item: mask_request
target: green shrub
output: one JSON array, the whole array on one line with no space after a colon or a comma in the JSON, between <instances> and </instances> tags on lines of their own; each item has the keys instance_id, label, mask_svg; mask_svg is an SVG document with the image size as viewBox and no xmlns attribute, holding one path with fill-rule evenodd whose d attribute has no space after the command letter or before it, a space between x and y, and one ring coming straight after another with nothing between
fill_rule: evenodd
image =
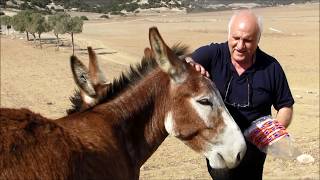
<instances>
[{"instance_id":1,"label":"green shrub","mask_svg":"<svg viewBox=\"0 0 320 180\"><path fill-rule=\"evenodd\" d=\"M110 17L106 14L104 14L99 17L102 18L109 19Z\"/></svg>"},{"instance_id":2,"label":"green shrub","mask_svg":"<svg viewBox=\"0 0 320 180\"><path fill-rule=\"evenodd\" d=\"M80 19L83 20L89 20L87 16L81 16Z\"/></svg>"}]
</instances>

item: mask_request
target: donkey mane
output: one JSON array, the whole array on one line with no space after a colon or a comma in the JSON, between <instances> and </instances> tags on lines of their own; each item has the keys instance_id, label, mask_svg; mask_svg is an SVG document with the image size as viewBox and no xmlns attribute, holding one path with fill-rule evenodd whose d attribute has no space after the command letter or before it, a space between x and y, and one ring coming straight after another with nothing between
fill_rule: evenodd
<instances>
[{"instance_id":1,"label":"donkey mane","mask_svg":"<svg viewBox=\"0 0 320 180\"><path fill-rule=\"evenodd\" d=\"M150 72L158 66L154 57L147 57L143 56L141 62L136 64L135 66L130 65L129 70L126 72L122 72L119 78L115 78L112 83L110 87L106 89L106 92L104 96L100 98L98 103L96 104L100 104L108 101L111 100L116 97L128 87L134 85L144 77ZM83 104L84 103L81 97L80 92L79 90L75 90L73 95L69 98L72 104L70 109L67 109L67 114L72 114L80 111ZM185 57L188 53L189 46L179 43L175 43L171 48L175 55L179 57Z\"/></svg>"}]
</instances>

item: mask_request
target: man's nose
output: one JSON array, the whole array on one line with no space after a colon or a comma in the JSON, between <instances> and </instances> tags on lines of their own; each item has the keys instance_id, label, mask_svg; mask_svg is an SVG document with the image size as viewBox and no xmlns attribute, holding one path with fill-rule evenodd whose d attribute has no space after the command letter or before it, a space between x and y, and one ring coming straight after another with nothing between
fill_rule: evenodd
<instances>
[{"instance_id":1,"label":"man's nose","mask_svg":"<svg viewBox=\"0 0 320 180\"><path fill-rule=\"evenodd\" d=\"M240 39L237 44L237 50L241 50L244 49L245 45L243 40L241 39Z\"/></svg>"}]
</instances>

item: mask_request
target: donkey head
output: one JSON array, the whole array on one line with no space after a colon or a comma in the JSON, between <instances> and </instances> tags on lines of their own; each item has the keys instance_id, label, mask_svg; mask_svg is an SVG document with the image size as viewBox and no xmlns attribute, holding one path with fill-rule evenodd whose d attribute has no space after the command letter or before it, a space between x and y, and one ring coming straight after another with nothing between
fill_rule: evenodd
<instances>
[{"instance_id":1,"label":"donkey head","mask_svg":"<svg viewBox=\"0 0 320 180\"><path fill-rule=\"evenodd\" d=\"M103 97L103 93L105 93L107 88L112 84L104 77L106 77L100 67L97 60L95 52L93 51L91 47L88 47L89 61L89 69L86 68L76 56L71 56L71 67L74 80L79 88L80 90L81 98L83 103L81 109L82 110L88 109L88 108L93 106L96 105L99 100L100 97Z\"/></svg>"},{"instance_id":2,"label":"donkey head","mask_svg":"<svg viewBox=\"0 0 320 180\"><path fill-rule=\"evenodd\" d=\"M246 144L242 134L239 128L227 110L217 89L212 81L203 76L192 67L184 61L180 60L165 43L159 33L156 27L152 27L149 32L149 37L151 49L145 49L145 55L154 57L159 65L163 72L167 73L170 79L170 89L167 98L170 107L166 108L166 117L164 121L164 125L167 132L181 140L188 146L197 152L204 154L209 159L210 165L214 168L232 168L236 166L244 156L246 149Z\"/></svg>"}]
</instances>

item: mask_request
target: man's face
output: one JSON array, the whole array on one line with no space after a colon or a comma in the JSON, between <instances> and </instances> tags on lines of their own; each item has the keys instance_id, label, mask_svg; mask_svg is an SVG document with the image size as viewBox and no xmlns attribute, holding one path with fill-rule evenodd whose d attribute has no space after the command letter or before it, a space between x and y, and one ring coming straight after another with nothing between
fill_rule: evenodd
<instances>
[{"instance_id":1,"label":"man's face","mask_svg":"<svg viewBox=\"0 0 320 180\"><path fill-rule=\"evenodd\" d=\"M251 63L252 58L258 45L259 37L258 38L259 29L258 29L256 21L247 17L235 17L235 18L231 24L229 32L228 40L228 44L231 55L231 59L239 63Z\"/></svg>"}]
</instances>

